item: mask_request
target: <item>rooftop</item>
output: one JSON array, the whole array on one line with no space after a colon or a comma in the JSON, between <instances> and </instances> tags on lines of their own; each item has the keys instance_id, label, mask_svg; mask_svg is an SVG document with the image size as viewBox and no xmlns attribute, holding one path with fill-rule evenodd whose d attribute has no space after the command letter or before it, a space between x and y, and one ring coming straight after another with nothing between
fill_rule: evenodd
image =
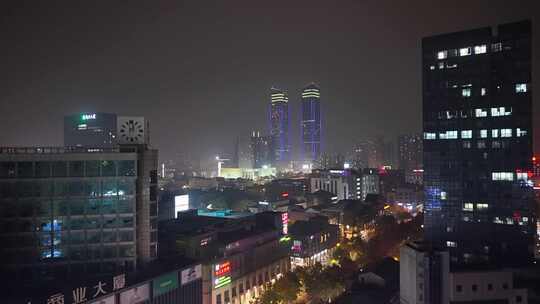
<instances>
[{"instance_id":1,"label":"rooftop","mask_svg":"<svg viewBox=\"0 0 540 304\"><path fill-rule=\"evenodd\" d=\"M80 147L71 146L65 147L61 146L51 147L44 146L44 147L37 146L35 147L0 147L0 154L55 154L78 153L111 153L132 152L136 152L135 150L131 151L124 148L120 149L119 147L111 148L102 148Z\"/></svg>"}]
</instances>

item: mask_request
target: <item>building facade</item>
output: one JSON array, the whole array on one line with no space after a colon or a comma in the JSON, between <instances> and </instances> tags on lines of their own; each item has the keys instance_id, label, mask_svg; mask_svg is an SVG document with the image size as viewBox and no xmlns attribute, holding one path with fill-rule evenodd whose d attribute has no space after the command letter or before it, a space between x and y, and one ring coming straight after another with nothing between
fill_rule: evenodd
<instances>
[{"instance_id":1,"label":"building facade","mask_svg":"<svg viewBox=\"0 0 540 304\"><path fill-rule=\"evenodd\" d=\"M414 181L418 171L423 168L423 158L422 139L421 135L415 134L410 134L406 135L400 135L398 138L398 166L400 170L403 170L406 180Z\"/></svg>"},{"instance_id":2,"label":"building facade","mask_svg":"<svg viewBox=\"0 0 540 304\"><path fill-rule=\"evenodd\" d=\"M64 119L64 146L77 147L100 148L111 148L115 146L117 139L116 140L117 115L109 113L81 113L65 116Z\"/></svg>"},{"instance_id":3,"label":"building facade","mask_svg":"<svg viewBox=\"0 0 540 304\"><path fill-rule=\"evenodd\" d=\"M322 127L321 120L320 97L320 89L316 84L312 83L304 88L302 92L302 119L301 123L303 160L314 161L319 158L321 151L321 135Z\"/></svg>"},{"instance_id":4,"label":"building facade","mask_svg":"<svg viewBox=\"0 0 540 304\"><path fill-rule=\"evenodd\" d=\"M358 173L356 170L334 169L328 170L314 170L310 176L309 180L310 188L310 192L314 193L321 190L329 192L334 195L334 200L356 199L360 199L362 195L361 194L362 189L361 182L362 177Z\"/></svg>"},{"instance_id":5,"label":"building facade","mask_svg":"<svg viewBox=\"0 0 540 304\"><path fill-rule=\"evenodd\" d=\"M380 194L380 179L378 170L374 169L366 168L361 170L360 181L360 199L365 200L368 194Z\"/></svg>"},{"instance_id":6,"label":"building facade","mask_svg":"<svg viewBox=\"0 0 540 304\"><path fill-rule=\"evenodd\" d=\"M271 92L271 96L269 116L270 134L273 139L274 145L274 157L276 162L285 162L289 160L289 152L290 148L289 143L289 120L288 97L287 92L272 87Z\"/></svg>"},{"instance_id":7,"label":"building facade","mask_svg":"<svg viewBox=\"0 0 540 304\"><path fill-rule=\"evenodd\" d=\"M400 304L407 304L423 303L436 304L449 304L449 259L447 251L436 250L425 244L421 243L408 243L400 248Z\"/></svg>"},{"instance_id":8,"label":"building facade","mask_svg":"<svg viewBox=\"0 0 540 304\"><path fill-rule=\"evenodd\" d=\"M291 255L291 264L293 269L296 267L305 267L312 266L319 262L323 266L328 266L332 257L339 239L339 229L338 225L333 225L329 224L327 219L323 217L322 219L318 218L314 218L307 221L296 221L290 228L290 236L292 240Z\"/></svg>"},{"instance_id":9,"label":"building facade","mask_svg":"<svg viewBox=\"0 0 540 304\"><path fill-rule=\"evenodd\" d=\"M520 22L424 38L422 42L423 58L424 185L426 193L425 220L426 238L440 245L449 246L452 263L499 262L503 265L510 263L525 263L529 261L535 220L531 208L532 189L528 181L531 168L532 145L531 40L531 22Z\"/></svg>"},{"instance_id":10,"label":"building facade","mask_svg":"<svg viewBox=\"0 0 540 304\"><path fill-rule=\"evenodd\" d=\"M453 272L449 274L449 299L450 303L495 303L524 304L528 304L528 292L526 288L516 288L514 285L514 274L509 271L466 271L462 272Z\"/></svg>"},{"instance_id":11,"label":"building facade","mask_svg":"<svg viewBox=\"0 0 540 304\"><path fill-rule=\"evenodd\" d=\"M274 138L271 136L266 136L262 135L257 131L253 131L250 140L250 148L252 155L252 168L256 169L261 168L266 168L273 167L275 160L275 148Z\"/></svg>"},{"instance_id":12,"label":"building facade","mask_svg":"<svg viewBox=\"0 0 540 304\"><path fill-rule=\"evenodd\" d=\"M96 275L121 271L130 272L157 258L157 150L148 148L144 119L140 117L126 117L118 119L117 129L126 134L119 139L117 148L103 148L92 150L82 147L62 147L0 148L0 223L4 228L0 230L0 237L7 245L0 250L3 260L2 269L15 280L55 280ZM133 127L136 121L140 127Z\"/></svg>"},{"instance_id":13,"label":"building facade","mask_svg":"<svg viewBox=\"0 0 540 304\"><path fill-rule=\"evenodd\" d=\"M17 279L48 278L79 276L86 274L111 273L121 270L129 272L135 270L139 263L152 260L156 255L151 253L151 231L157 230L157 222L152 222L155 227L151 228L151 212L140 209L142 205L150 206L149 187L142 188L142 180L150 175L148 163L152 157L157 165L157 151L149 151L151 155L135 150L110 150L98 152L87 152L83 149L57 148L7 148L0 151L0 191L2 211L0 219L3 228L0 234L6 245L1 250L5 271Z\"/></svg>"},{"instance_id":14,"label":"building facade","mask_svg":"<svg viewBox=\"0 0 540 304\"><path fill-rule=\"evenodd\" d=\"M194 213L185 213L177 220L167 222L162 224L160 231L160 255L162 259L185 257L201 261L202 265L203 291L203 304L248 303L258 297L266 287L290 270L289 250L291 245L290 238L285 237L288 232L288 218L287 213L272 212L263 212L258 214L234 218L207 216L198 216Z\"/></svg>"}]
</instances>

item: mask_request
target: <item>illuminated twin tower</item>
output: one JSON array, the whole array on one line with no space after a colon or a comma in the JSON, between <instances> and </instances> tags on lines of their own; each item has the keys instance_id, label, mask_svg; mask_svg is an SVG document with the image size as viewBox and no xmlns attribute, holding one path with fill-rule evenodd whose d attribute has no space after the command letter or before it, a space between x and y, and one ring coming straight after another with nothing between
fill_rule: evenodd
<instances>
[{"instance_id":1,"label":"illuminated twin tower","mask_svg":"<svg viewBox=\"0 0 540 304\"><path fill-rule=\"evenodd\" d=\"M302 156L302 160L313 161L319 157L321 149L321 123L320 100L320 89L316 84L312 83L302 89L302 101L301 136L302 146L301 150ZM290 160L289 129L289 118L288 97L287 92L276 88L271 88L271 97L269 122L270 126L270 134L273 140L276 162L285 162Z\"/></svg>"}]
</instances>

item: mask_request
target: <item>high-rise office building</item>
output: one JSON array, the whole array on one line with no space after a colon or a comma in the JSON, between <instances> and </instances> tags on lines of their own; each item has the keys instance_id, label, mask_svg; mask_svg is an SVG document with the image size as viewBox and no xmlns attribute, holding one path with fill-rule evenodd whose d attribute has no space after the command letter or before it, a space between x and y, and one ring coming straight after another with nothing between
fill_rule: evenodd
<instances>
[{"instance_id":1,"label":"high-rise office building","mask_svg":"<svg viewBox=\"0 0 540 304\"><path fill-rule=\"evenodd\" d=\"M302 92L302 120L301 124L302 134L302 151L304 160L308 160L313 161L319 158L321 151L321 121L320 98L320 89L316 84L312 83L305 87Z\"/></svg>"},{"instance_id":2,"label":"high-rise office building","mask_svg":"<svg viewBox=\"0 0 540 304\"><path fill-rule=\"evenodd\" d=\"M250 140L250 148L252 155L252 167L255 168L272 167L274 163L275 157L274 151L275 151L273 140L273 136L265 136L261 135L259 131L253 131Z\"/></svg>"},{"instance_id":3,"label":"high-rise office building","mask_svg":"<svg viewBox=\"0 0 540 304\"><path fill-rule=\"evenodd\" d=\"M81 113L65 116L64 119L64 146L75 147L102 148L110 148L115 146L117 139L116 140L117 115L109 113Z\"/></svg>"},{"instance_id":4,"label":"high-rise office building","mask_svg":"<svg viewBox=\"0 0 540 304\"><path fill-rule=\"evenodd\" d=\"M416 134L398 135L398 163L399 169L403 170L407 174L414 170L423 168L422 163L422 139L420 135Z\"/></svg>"},{"instance_id":5,"label":"high-rise office building","mask_svg":"<svg viewBox=\"0 0 540 304\"><path fill-rule=\"evenodd\" d=\"M422 42L423 54L423 113L424 149L424 182L426 194L425 217L425 230L427 239L449 248L452 264L484 262L499 265L527 262L531 251L534 219L531 207L532 188L528 180L531 169L532 144L531 47L531 22L520 22L424 38Z\"/></svg>"},{"instance_id":6,"label":"high-rise office building","mask_svg":"<svg viewBox=\"0 0 540 304\"><path fill-rule=\"evenodd\" d=\"M2 272L12 280L65 279L125 271L129 272L156 258L157 246L157 150L149 149L144 138L147 129L142 118L118 118L118 128L125 136L119 137L119 146L92 152L80 147L65 147L0 148L0 227L0 237L4 245L0 250L2 262Z\"/></svg>"},{"instance_id":7,"label":"high-rise office building","mask_svg":"<svg viewBox=\"0 0 540 304\"><path fill-rule=\"evenodd\" d=\"M275 88L271 88L270 114L269 118L270 128L270 134L273 139L275 152L275 160L278 162L288 161L289 157L289 120L288 97L286 92Z\"/></svg>"}]
</instances>

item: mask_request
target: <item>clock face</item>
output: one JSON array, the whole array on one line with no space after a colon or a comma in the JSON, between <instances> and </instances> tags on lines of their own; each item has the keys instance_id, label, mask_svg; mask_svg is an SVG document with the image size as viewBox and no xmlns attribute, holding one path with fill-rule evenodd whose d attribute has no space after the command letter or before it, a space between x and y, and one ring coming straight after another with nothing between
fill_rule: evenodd
<instances>
[{"instance_id":1,"label":"clock face","mask_svg":"<svg viewBox=\"0 0 540 304\"><path fill-rule=\"evenodd\" d=\"M120 127L120 131L119 135L122 141L128 143L142 143L144 135L144 128L143 124L139 121L130 119L123 122Z\"/></svg>"}]
</instances>

